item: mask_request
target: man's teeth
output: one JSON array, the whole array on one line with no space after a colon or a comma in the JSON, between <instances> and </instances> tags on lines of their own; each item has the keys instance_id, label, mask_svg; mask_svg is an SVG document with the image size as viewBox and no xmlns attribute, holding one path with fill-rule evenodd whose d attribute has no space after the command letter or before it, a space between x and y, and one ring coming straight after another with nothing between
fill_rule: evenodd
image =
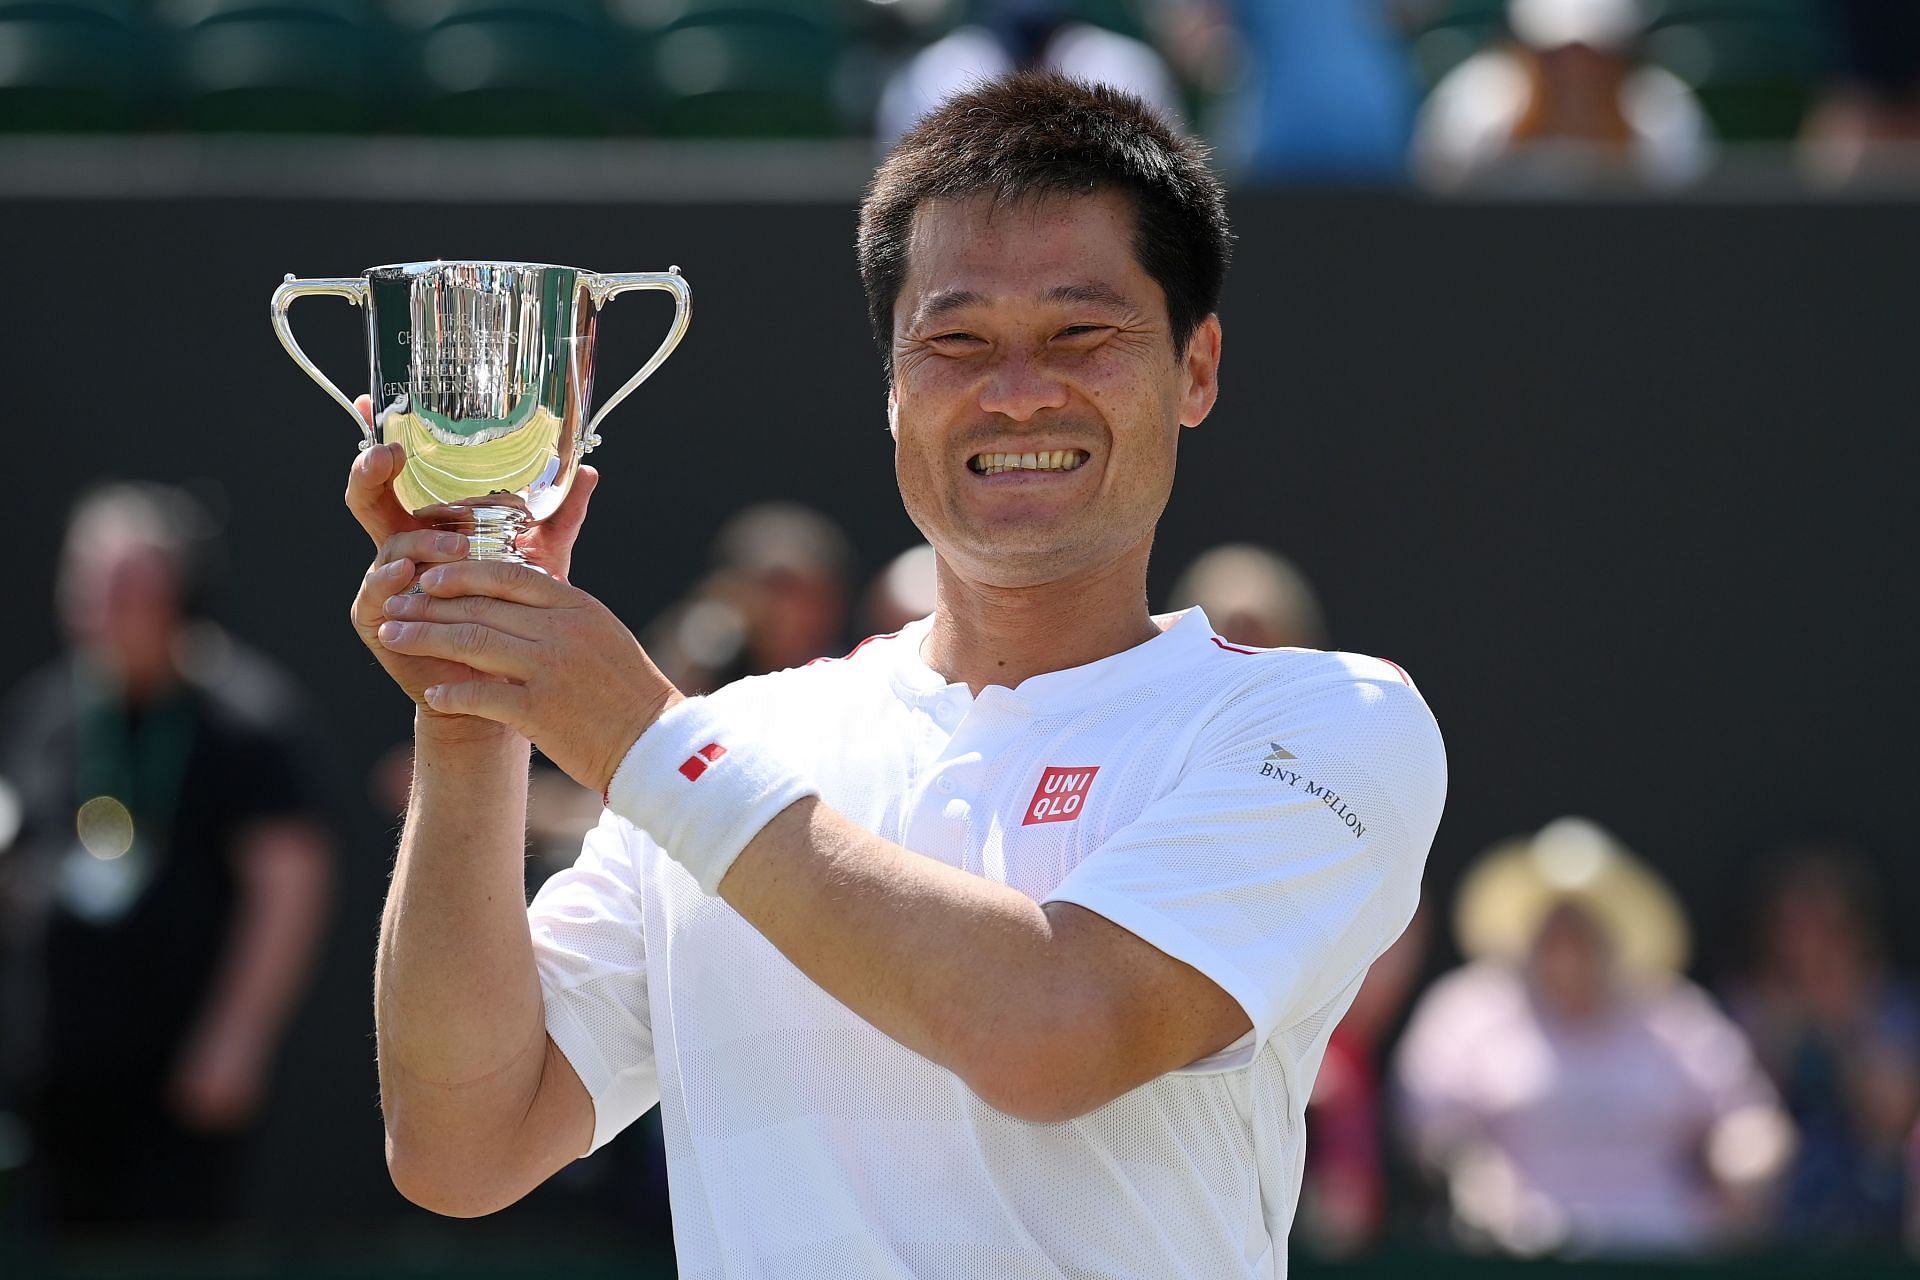
<instances>
[{"instance_id":1,"label":"man's teeth","mask_svg":"<svg viewBox=\"0 0 1920 1280\"><path fill-rule=\"evenodd\" d=\"M974 456L969 465L977 474L992 475L1011 470L1054 470L1069 471L1077 469L1089 456L1081 450L1056 450L1021 453L986 453Z\"/></svg>"}]
</instances>

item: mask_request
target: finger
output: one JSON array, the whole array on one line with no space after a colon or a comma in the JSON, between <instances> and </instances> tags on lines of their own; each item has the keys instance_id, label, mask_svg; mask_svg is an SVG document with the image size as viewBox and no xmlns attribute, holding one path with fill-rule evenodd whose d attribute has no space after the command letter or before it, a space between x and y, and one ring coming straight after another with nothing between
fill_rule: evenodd
<instances>
[{"instance_id":1,"label":"finger","mask_svg":"<svg viewBox=\"0 0 1920 1280\"><path fill-rule=\"evenodd\" d=\"M564 583L569 580L573 546L585 517L588 501L597 487L599 476L595 469L583 466L579 470L560 508L552 515L536 524L523 544L534 562Z\"/></svg>"},{"instance_id":2,"label":"finger","mask_svg":"<svg viewBox=\"0 0 1920 1280\"><path fill-rule=\"evenodd\" d=\"M395 532L418 527L419 521L408 512L392 491L392 481L399 475L405 460L405 447L395 443L374 445L362 451L349 470L345 501L350 511L377 545Z\"/></svg>"},{"instance_id":3,"label":"finger","mask_svg":"<svg viewBox=\"0 0 1920 1280\"><path fill-rule=\"evenodd\" d=\"M375 561L376 565L398 559L409 559L424 567L463 559L469 550L467 537L456 531L417 529L394 534L382 544Z\"/></svg>"},{"instance_id":4,"label":"finger","mask_svg":"<svg viewBox=\"0 0 1920 1280\"><path fill-rule=\"evenodd\" d=\"M435 503L416 509L411 513L412 519L421 524L443 527L463 527L471 524L473 517L471 507L466 504ZM476 498L475 502L484 501Z\"/></svg>"},{"instance_id":5,"label":"finger","mask_svg":"<svg viewBox=\"0 0 1920 1280\"><path fill-rule=\"evenodd\" d=\"M428 707L437 712L478 716L519 729L524 725L531 705L530 695L524 686L500 681L471 680L438 684L427 688L424 694Z\"/></svg>"},{"instance_id":6,"label":"finger","mask_svg":"<svg viewBox=\"0 0 1920 1280\"><path fill-rule=\"evenodd\" d=\"M436 658L464 664L480 672L521 680L532 675L538 666L538 646L519 637L473 622L445 623L387 620L379 624L375 635L388 651L418 657Z\"/></svg>"},{"instance_id":7,"label":"finger","mask_svg":"<svg viewBox=\"0 0 1920 1280\"><path fill-rule=\"evenodd\" d=\"M350 615L355 626L363 632L375 629L385 618L384 608L387 601L406 589L413 579L415 566L411 560L400 558L377 564L367 572L351 606Z\"/></svg>"},{"instance_id":8,"label":"finger","mask_svg":"<svg viewBox=\"0 0 1920 1280\"><path fill-rule=\"evenodd\" d=\"M484 596L470 595L447 598L438 598L424 593L393 595L384 602L384 616L388 619L437 623L474 622L525 640L539 642L551 629L549 611Z\"/></svg>"},{"instance_id":9,"label":"finger","mask_svg":"<svg viewBox=\"0 0 1920 1280\"><path fill-rule=\"evenodd\" d=\"M466 595L481 595L540 608L566 607L576 603L578 593L540 570L524 564L495 561L462 560L440 565L422 574L421 587L427 594L442 598Z\"/></svg>"},{"instance_id":10,"label":"finger","mask_svg":"<svg viewBox=\"0 0 1920 1280\"><path fill-rule=\"evenodd\" d=\"M558 509L540 523L548 536L565 545L570 545L576 536L584 520L590 499L598 484L599 478L597 469L583 465L578 470L567 495Z\"/></svg>"},{"instance_id":11,"label":"finger","mask_svg":"<svg viewBox=\"0 0 1920 1280\"><path fill-rule=\"evenodd\" d=\"M373 409L370 393L363 393L354 400L354 407L369 427L374 426Z\"/></svg>"}]
</instances>

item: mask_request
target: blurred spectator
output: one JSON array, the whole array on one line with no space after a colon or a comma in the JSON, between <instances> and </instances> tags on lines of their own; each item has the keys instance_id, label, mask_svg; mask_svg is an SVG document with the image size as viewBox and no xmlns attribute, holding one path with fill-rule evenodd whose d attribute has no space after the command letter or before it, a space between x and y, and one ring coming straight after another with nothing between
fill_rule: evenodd
<instances>
[{"instance_id":1,"label":"blurred spectator","mask_svg":"<svg viewBox=\"0 0 1920 1280\"><path fill-rule=\"evenodd\" d=\"M1385 1222L1387 1189L1384 1165L1379 1050L1382 1039L1400 1012L1420 972L1428 941L1428 913L1423 905L1405 932L1372 964L1352 1005L1332 1034L1307 1109L1308 1142L1295 1239L1323 1256L1344 1257L1362 1252L1377 1239Z\"/></svg>"},{"instance_id":2,"label":"blurred spectator","mask_svg":"<svg viewBox=\"0 0 1920 1280\"><path fill-rule=\"evenodd\" d=\"M1180 92L1165 62L1151 45L1075 18L1073 5L1059 0L983 0L977 21L960 26L919 53L892 77L882 93L876 120L877 141L882 148L890 146L924 114L964 87L1017 69L1050 68L1081 80L1110 84L1129 91L1172 117L1181 114Z\"/></svg>"},{"instance_id":3,"label":"blurred spectator","mask_svg":"<svg viewBox=\"0 0 1920 1280\"><path fill-rule=\"evenodd\" d=\"M296 701L280 673L200 615L212 522L186 494L159 486L117 483L81 501L69 525L59 576L59 611L72 651L15 690L0 721L0 768L19 795L19 836L0 859L9 988L0 1038L22 1084L44 1213L61 1226L209 1222L232 1214L242 1140L261 1110L275 1053L320 940L330 885L330 849L314 800L312 775L295 749Z\"/></svg>"},{"instance_id":4,"label":"blurred spectator","mask_svg":"<svg viewBox=\"0 0 1920 1280\"><path fill-rule=\"evenodd\" d=\"M1290 560L1270 550L1248 544L1225 544L1202 553L1178 577L1168 602L1171 610L1200 606L1218 633L1232 643L1263 648L1295 647L1322 648L1327 642L1324 618L1316 594L1303 573Z\"/></svg>"},{"instance_id":5,"label":"blurred spectator","mask_svg":"<svg viewBox=\"0 0 1920 1280\"><path fill-rule=\"evenodd\" d=\"M716 537L713 552L715 568L685 600L671 607L651 624L643 638L650 655L674 683L688 693L707 692L745 676L781 670L844 651L848 621L851 557L845 536L829 518L810 508L790 503L766 503L744 509L729 520Z\"/></svg>"},{"instance_id":6,"label":"blurred spectator","mask_svg":"<svg viewBox=\"0 0 1920 1280\"><path fill-rule=\"evenodd\" d=\"M1455 1231L1463 1241L1513 1253L1692 1253L1729 1239L1750 1215L1791 1149L1791 1128L1743 1036L1700 989L1678 976L1687 948L1687 928L1677 902L1655 874L1588 821L1561 818L1532 838L1494 849L1469 872L1456 902L1456 938L1469 963L1436 983L1418 1002L1393 1071L1414 1151L1446 1181Z\"/></svg>"},{"instance_id":7,"label":"blurred spectator","mask_svg":"<svg viewBox=\"0 0 1920 1280\"><path fill-rule=\"evenodd\" d=\"M1830 0L1827 9L1833 23L1837 61L1834 78L1804 122L1801 138L1802 156L1811 174L1822 180L1839 185L1871 174L1898 172L1910 177L1920 165L1920 47L1920 6L1883 0Z\"/></svg>"},{"instance_id":8,"label":"blurred spectator","mask_svg":"<svg viewBox=\"0 0 1920 1280\"><path fill-rule=\"evenodd\" d=\"M1576 189L1596 183L1635 182L1662 189L1683 185L1705 172L1712 155L1708 118L1686 84L1667 70L1640 62L1637 47L1646 23L1640 0L1508 0L1508 18L1515 40L1473 56L1442 78L1421 111L1414 144L1416 174L1429 185L1449 189L1485 182L1528 189Z\"/></svg>"},{"instance_id":9,"label":"blurred spectator","mask_svg":"<svg viewBox=\"0 0 1920 1280\"><path fill-rule=\"evenodd\" d=\"M1759 918L1754 966L1729 1003L1780 1089L1800 1132L1800 1146L1788 1174L1776 1225L1783 1239L1808 1244L1887 1247L1899 1243L1906 1192L1905 1145L1920 1112L1920 1002L1911 988L1888 975L1874 906L1878 889L1865 862L1852 852L1809 849L1785 862L1770 880Z\"/></svg>"},{"instance_id":10,"label":"blurred spectator","mask_svg":"<svg viewBox=\"0 0 1920 1280\"><path fill-rule=\"evenodd\" d=\"M1907 1183L1907 1199L1903 1237L1907 1252L1920 1257L1920 1123L1916 1123L1908 1138L1906 1163Z\"/></svg>"},{"instance_id":11,"label":"blurred spectator","mask_svg":"<svg viewBox=\"0 0 1920 1280\"><path fill-rule=\"evenodd\" d=\"M1239 83L1224 105L1220 129L1224 162L1254 185L1307 180L1394 182L1404 178L1417 94L1407 54L1387 12L1387 0L1297 0L1288 4L1265 0L1197 0L1229 11L1238 29L1241 61Z\"/></svg>"},{"instance_id":12,"label":"blurred spectator","mask_svg":"<svg viewBox=\"0 0 1920 1280\"><path fill-rule=\"evenodd\" d=\"M932 546L922 543L898 554L869 586L864 597L862 611L865 633L872 635L892 635L909 623L934 613L936 590L936 560Z\"/></svg>"}]
</instances>

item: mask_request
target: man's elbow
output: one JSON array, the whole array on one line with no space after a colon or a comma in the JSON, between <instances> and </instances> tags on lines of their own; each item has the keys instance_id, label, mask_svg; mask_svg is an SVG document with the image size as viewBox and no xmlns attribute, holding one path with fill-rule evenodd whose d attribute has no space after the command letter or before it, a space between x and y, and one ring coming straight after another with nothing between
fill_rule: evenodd
<instances>
[{"instance_id":1,"label":"man's elbow","mask_svg":"<svg viewBox=\"0 0 1920 1280\"><path fill-rule=\"evenodd\" d=\"M386 1160L390 1179L400 1195L411 1203L436 1214L452 1218L475 1218L488 1215L517 1202L525 1193L525 1189L515 1189L507 1179L491 1176L481 1162L422 1151L418 1144L403 1144L389 1134L386 1144Z\"/></svg>"},{"instance_id":2,"label":"man's elbow","mask_svg":"<svg viewBox=\"0 0 1920 1280\"><path fill-rule=\"evenodd\" d=\"M1061 1043L1059 1037L1042 1037L1020 1045L1002 1045L999 1052L989 1052L962 1078L981 1101L996 1111L1027 1123L1054 1124L1075 1120L1101 1107L1125 1090L1113 1088L1102 1077L1098 1063L1072 1045Z\"/></svg>"}]
</instances>

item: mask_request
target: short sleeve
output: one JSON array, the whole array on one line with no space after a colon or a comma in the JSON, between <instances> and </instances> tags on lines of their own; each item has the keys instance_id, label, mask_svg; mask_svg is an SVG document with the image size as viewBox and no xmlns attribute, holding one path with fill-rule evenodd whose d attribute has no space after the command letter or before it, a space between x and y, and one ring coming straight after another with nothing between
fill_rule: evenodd
<instances>
[{"instance_id":1,"label":"short sleeve","mask_svg":"<svg viewBox=\"0 0 1920 1280\"><path fill-rule=\"evenodd\" d=\"M313 772L305 765L310 755L291 733L276 728L247 735L236 742L226 772L228 783L225 794L233 799L228 808L236 824L313 816L321 808L313 787L307 782Z\"/></svg>"},{"instance_id":2,"label":"short sleeve","mask_svg":"<svg viewBox=\"0 0 1920 1280\"><path fill-rule=\"evenodd\" d=\"M225 657L217 676L195 679L206 749L223 782L220 809L229 834L253 823L308 819L325 821L332 795L329 754L315 735L314 718L306 695L272 659L229 637L220 644Z\"/></svg>"},{"instance_id":3,"label":"short sleeve","mask_svg":"<svg viewBox=\"0 0 1920 1280\"><path fill-rule=\"evenodd\" d=\"M1417 903L1419 882L1445 797L1445 762L1439 732L1424 702L1396 666L1357 656L1277 653L1250 659L1270 666L1264 677L1229 700L1204 727L1176 785L1071 871L1047 899L1082 905L1207 975L1240 1004L1254 1027L1254 1049L1327 1004L1354 983L1407 925Z\"/></svg>"},{"instance_id":4,"label":"short sleeve","mask_svg":"<svg viewBox=\"0 0 1920 1280\"><path fill-rule=\"evenodd\" d=\"M586 837L576 863L549 878L534 897L528 915L549 1035L573 1067L593 1100L596 1119L591 1150L597 1150L660 1100L645 964L643 898L633 854L641 836L609 811Z\"/></svg>"}]
</instances>

